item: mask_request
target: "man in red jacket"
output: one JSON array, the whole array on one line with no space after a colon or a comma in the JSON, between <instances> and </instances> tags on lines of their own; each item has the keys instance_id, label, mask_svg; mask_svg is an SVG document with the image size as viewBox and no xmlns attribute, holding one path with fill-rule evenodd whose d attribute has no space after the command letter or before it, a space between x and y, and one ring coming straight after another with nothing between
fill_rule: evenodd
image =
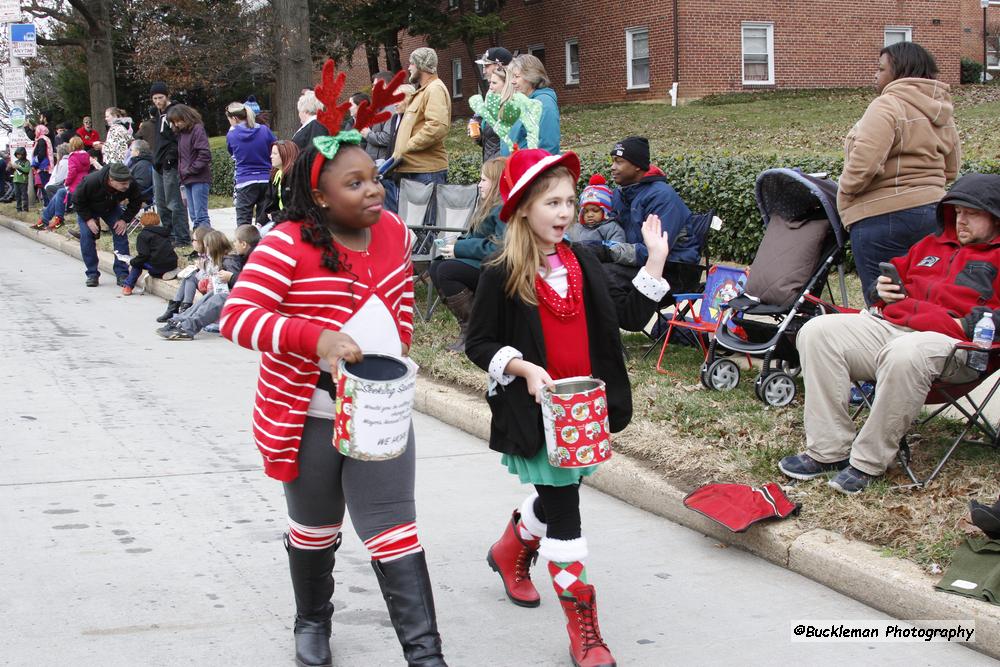
<instances>
[{"instance_id":1,"label":"man in red jacket","mask_svg":"<svg viewBox=\"0 0 1000 667\"><path fill-rule=\"evenodd\" d=\"M82 126L77 129L76 133L84 142L85 149L90 153L99 152L102 145L99 133L93 129L91 116L84 117ZM97 156L100 157L99 153Z\"/></svg>"},{"instance_id":2,"label":"man in red jacket","mask_svg":"<svg viewBox=\"0 0 1000 667\"><path fill-rule=\"evenodd\" d=\"M975 325L985 312L992 312L995 324L1000 323L1000 175L969 174L960 179L938 205L937 216L942 233L926 237L911 248L908 254L891 260L901 277L902 289L885 276L879 276L872 312L815 317L802 328L796 341L804 373L806 452L781 459L779 469L789 477L805 480L836 472L829 485L842 493L853 494L864 490L875 478L880 477L897 454L898 444L920 412L932 383L939 379L957 383L973 380L979 373L965 365L965 352L951 353L957 343L971 340ZM878 381L870 415L857 435L847 401L851 381Z\"/></svg>"}]
</instances>

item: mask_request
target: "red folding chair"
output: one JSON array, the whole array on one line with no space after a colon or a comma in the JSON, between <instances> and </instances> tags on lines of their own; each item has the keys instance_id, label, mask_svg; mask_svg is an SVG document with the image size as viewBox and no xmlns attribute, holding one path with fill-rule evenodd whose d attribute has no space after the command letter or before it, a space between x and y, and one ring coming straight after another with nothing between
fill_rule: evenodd
<instances>
[{"instance_id":1,"label":"red folding chair","mask_svg":"<svg viewBox=\"0 0 1000 667\"><path fill-rule=\"evenodd\" d=\"M671 374L663 366L663 360L674 328L692 331L704 355L708 353L704 337L715 334L720 318L730 299L739 295L746 283L748 273L747 269L717 265L713 265L707 271L704 293L683 293L674 295L675 303L671 319L667 321L668 326L657 362L656 371L662 374ZM701 307L696 307L699 300Z\"/></svg>"},{"instance_id":2,"label":"red folding chair","mask_svg":"<svg viewBox=\"0 0 1000 667\"><path fill-rule=\"evenodd\" d=\"M921 480L913 469L911 451L905 435L901 440L898 457L900 464L912 483L896 488L923 488L938 475L957 448L962 444L975 444L1000 449L1000 435L997 428L986 417L985 410L1000 387L1000 344L994 343L989 352L987 368L974 380L966 383L954 384L935 380L930 389L925 404L941 405L917 422L917 426L922 426L949 408L953 408L965 417L965 426L927 477ZM962 342L955 346L945 365L950 364L956 353L963 350L969 351L978 349L974 344ZM983 398L978 401L970 394L996 374ZM979 438L966 437L971 434L979 434Z\"/></svg>"}]
</instances>

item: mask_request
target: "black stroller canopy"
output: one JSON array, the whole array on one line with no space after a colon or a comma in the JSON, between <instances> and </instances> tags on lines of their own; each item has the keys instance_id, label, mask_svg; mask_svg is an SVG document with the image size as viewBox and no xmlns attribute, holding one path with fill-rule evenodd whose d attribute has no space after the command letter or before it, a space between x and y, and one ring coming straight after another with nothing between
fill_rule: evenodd
<instances>
[{"instance_id":1,"label":"black stroller canopy","mask_svg":"<svg viewBox=\"0 0 1000 667\"><path fill-rule=\"evenodd\" d=\"M758 176L755 187L755 196L765 227L769 224L771 214L778 215L788 220L800 220L814 218L820 208L830 223L838 246L842 248L846 244L848 237L841 223L837 208L837 183L828 178L818 178L805 174L798 170L783 168L777 168L764 171Z\"/></svg>"}]
</instances>

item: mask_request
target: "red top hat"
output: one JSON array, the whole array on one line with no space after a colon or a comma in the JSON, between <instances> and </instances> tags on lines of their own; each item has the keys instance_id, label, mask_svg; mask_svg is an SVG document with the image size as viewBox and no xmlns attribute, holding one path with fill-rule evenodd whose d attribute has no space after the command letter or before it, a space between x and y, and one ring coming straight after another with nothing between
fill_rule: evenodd
<instances>
[{"instance_id":1,"label":"red top hat","mask_svg":"<svg viewBox=\"0 0 1000 667\"><path fill-rule=\"evenodd\" d=\"M542 149L522 149L514 152L508 159L501 178L500 193L503 204L499 217L506 223L517 207L524 193L537 177L547 170L560 165L567 167L573 175L574 182L579 179L581 169L580 160L574 152L568 151L559 155L553 155Z\"/></svg>"}]
</instances>

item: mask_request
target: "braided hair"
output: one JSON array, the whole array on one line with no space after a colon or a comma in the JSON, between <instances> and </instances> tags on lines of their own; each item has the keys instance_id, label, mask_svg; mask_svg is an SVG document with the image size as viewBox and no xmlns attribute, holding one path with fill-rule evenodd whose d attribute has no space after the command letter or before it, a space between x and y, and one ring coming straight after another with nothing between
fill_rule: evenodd
<instances>
[{"instance_id":1,"label":"braided hair","mask_svg":"<svg viewBox=\"0 0 1000 667\"><path fill-rule=\"evenodd\" d=\"M322 249L321 265L334 272L346 271L352 275L350 266L344 263L334 243L333 233L326 221L324 209L314 202L311 185L311 170L319 149L311 144L297 156L289 174L284 175L283 179L288 183L290 197L283 210L275 216L278 221L295 221L299 223L302 241ZM332 167L346 150L363 150L359 146L343 145L333 159L327 160L323 167L323 171Z\"/></svg>"}]
</instances>

